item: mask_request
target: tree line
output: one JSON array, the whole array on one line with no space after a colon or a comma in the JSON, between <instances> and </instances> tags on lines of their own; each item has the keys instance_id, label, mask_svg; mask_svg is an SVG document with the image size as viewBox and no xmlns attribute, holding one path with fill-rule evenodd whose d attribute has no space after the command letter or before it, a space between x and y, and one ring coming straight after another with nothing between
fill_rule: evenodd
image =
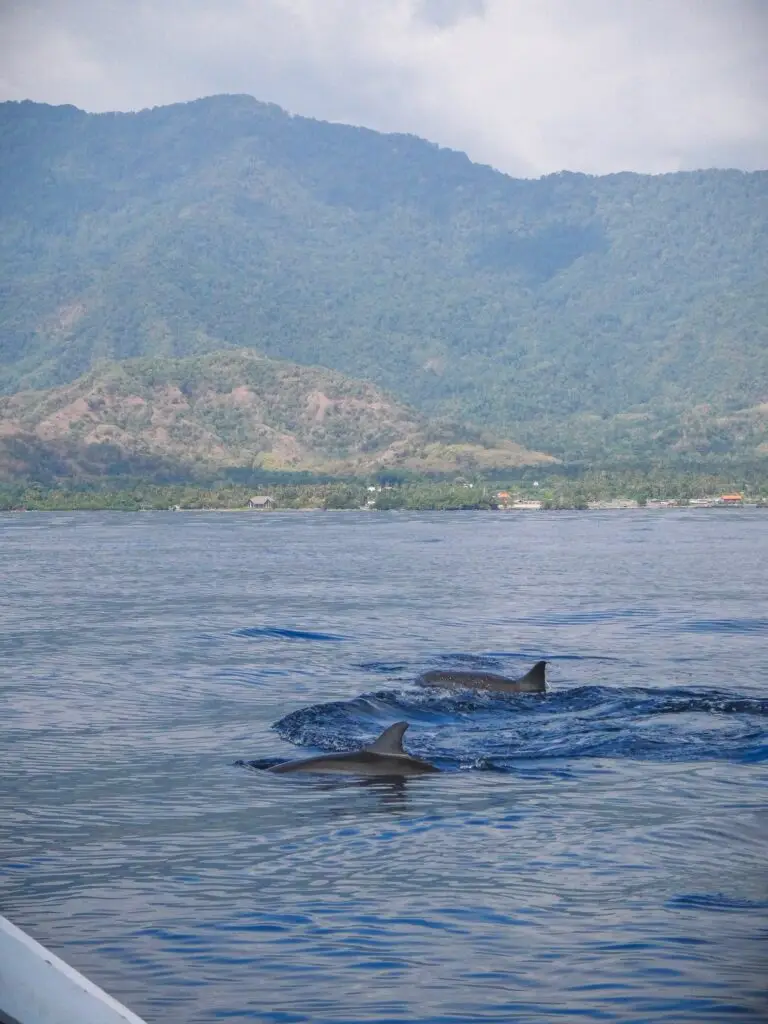
<instances>
[{"instance_id":1,"label":"tree line","mask_svg":"<svg viewBox=\"0 0 768 1024\"><path fill-rule=\"evenodd\" d=\"M187 483L153 484L136 481L111 481L102 485L74 485L0 484L0 510L102 510L233 509L247 508L249 499L257 493L271 497L276 509L292 509L453 510L490 509L515 500L539 499L545 509L585 509L589 503L626 499L642 504L655 500L687 501L691 499L736 492L743 494L746 500L768 503L768 465L716 473L655 469L537 472L530 469L506 476L444 479L417 477L399 470L385 470L364 479L340 480L314 479L304 474L300 481L287 483L282 473L255 486L229 480L202 484Z\"/></svg>"}]
</instances>

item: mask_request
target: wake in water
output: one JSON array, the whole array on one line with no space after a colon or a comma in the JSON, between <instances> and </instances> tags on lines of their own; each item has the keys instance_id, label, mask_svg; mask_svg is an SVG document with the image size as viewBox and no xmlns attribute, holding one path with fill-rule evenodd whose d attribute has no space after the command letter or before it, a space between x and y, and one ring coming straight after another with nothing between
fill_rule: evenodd
<instances>
[{"instance_id":1,"label":"wake in water","mask_svg":"<svg viewBox=\"0 0 768 1024\"><path fill-rule=\"evenodd\" d=\"M407 687L362 695L354 699L317 704L295 711L272 726L282 738L298 745L330 751L354 749L370 741L386 725L397 720L409 721L408 749L447 770L472 769L511 771L532 760L606 757L671 761L729 760L745 764L768 760L768 701L716 691L665 690L636 688L621 690L597 686L586 686L544 695L522 695L433 692Z\"/></svg>"}]
</instances>

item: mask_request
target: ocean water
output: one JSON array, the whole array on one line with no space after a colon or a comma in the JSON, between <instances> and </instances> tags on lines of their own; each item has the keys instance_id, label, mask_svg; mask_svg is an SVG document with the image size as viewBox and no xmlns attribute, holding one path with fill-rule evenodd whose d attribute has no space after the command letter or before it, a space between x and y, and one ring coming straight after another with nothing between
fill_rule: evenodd
<instances>
[{"instance_id":1,"label":"ocean water","mask_svg":"<svg viewBox=\"0 0 768 1024\"><path fill-rule=\"evenodd\" d=\"M153 1024L226 1021L331 1024L362 1022L763 1022L768 1014L768 515L747 509L568 513L7 514L0 516L0 888L2 912ZM371 785L352 778L274 776L245 765L353 747L400 718L411 722L405 746L442 767L441 774ZM426 668L464 664L519 675L540 657L549 660L546 696L421 692L413 681Z\"/></svg>"}]
</instances>

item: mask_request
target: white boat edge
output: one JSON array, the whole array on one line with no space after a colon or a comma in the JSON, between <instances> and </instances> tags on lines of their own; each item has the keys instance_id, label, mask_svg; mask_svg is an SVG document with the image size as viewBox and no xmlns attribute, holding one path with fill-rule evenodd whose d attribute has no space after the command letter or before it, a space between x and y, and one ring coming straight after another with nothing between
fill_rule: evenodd
<instances>
[{"instance_id":1,"label":"white boat edge","mask_svg":"<svg viewBox=\"0 0 768 1024\"><path fill-rule=\"evenodd\" d=\"M0 914L0 1024L109 1024L147 1024L143 1020Z\"/></svg>"}]
</instances>

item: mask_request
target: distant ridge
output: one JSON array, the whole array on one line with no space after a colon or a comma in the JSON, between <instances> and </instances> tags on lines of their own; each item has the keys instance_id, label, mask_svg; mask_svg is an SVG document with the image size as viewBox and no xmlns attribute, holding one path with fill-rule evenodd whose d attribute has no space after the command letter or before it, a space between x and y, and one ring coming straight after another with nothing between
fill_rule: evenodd
<instances>
[{"instance_id":1,"label":"distant ridge","mask_svg":"<svg viewBox=\"0 0 768 1024\"><path fill-rule=\"evenodd\" d=\"M450 473L553 463L552 457L507 441L495 441L454 423L431 423L366 382L353 381L334 371L266 359L251 351L229 351L208 356L177 360L135 360L100 366L71 384L48 390L22 392L0 400L0 473L5 478L41 480L85 479L108 475L141 475L149 479L192 479L213 476L227 469L313 472L343 476L393 468L425 473Z\"/></svg>"}]
</instances>

